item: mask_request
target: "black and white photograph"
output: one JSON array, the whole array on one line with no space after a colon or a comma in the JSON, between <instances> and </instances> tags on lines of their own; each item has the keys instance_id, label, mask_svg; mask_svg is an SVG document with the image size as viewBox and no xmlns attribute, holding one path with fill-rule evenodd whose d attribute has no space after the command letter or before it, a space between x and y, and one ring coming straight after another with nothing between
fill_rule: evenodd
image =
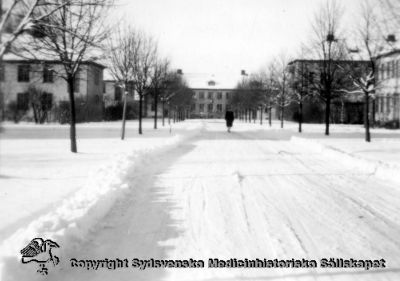
<instances>
[{"instance_id":1,"label":"black and white photograph","mask_svg":"<svg viewBox=\"0 0 400 281\"><path fill-rule=\"evenodd\" d=\"M112 280L143 281L400 281L400 0L0 0L0 281L107 281Z\"/></svg>"}]
</instances>

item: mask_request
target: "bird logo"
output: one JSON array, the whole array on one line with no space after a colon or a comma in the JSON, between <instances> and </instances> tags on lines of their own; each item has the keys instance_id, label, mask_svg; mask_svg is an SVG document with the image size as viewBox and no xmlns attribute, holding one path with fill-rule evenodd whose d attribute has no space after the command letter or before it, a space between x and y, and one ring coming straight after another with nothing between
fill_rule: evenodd
<instances>
[{"instance_id":1,"label":"bird logo","mask_svg":"<svg viewBox=\"0 0 400 281\"><path fill-rule=\"evenodd\" d=\"M24 264L32 262L35 262L39 264L39 268L37 272L43 275L48 275L48 268L46 267L47 263L51 262L55 267L59 262L59 258L52 253L52 248L60 248L60 246L55 242L49 239L45 240L41 238L35 238L19 252L22 254L22 263Z\"/></svg>"}]
</instances>

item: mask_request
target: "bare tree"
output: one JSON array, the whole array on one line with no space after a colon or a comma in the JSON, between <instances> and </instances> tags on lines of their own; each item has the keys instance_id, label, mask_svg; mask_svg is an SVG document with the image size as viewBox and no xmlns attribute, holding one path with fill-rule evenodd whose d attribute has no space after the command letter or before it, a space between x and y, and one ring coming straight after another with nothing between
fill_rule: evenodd
<instances>
[{"instance_id":1,"label":"bare tree","mask_svg":"<svg viewBox=\"0 0 400 281\"><path fill-rule=\"evenodd\" d=\"M34 33L37 27L51 15L66 5L72 5L76 4L76 1L69 0L61 1L56 0L52 1L50 0L46 1L36 0L11 0L6 2L7 6L3 7L3 6L3 1L0 1L0 59L6 51L10 49L11 46L17 38L25 32ZM3 8L6 10L3 14Z\"/></svg>"},{"instance_id":2,"label":"bare tree","mask_svg":"<svg viewBox=\"0 0 400 281\"><path fill-rule=\"evenodd\" d=\"M52 8L48 6L42 7L40 14L49 14L46 18L46 20L40 23L39 28L42 36L38 37L31 37L26 40L21 40L19 52L31 57L58 60L63 64L63 71L56 74L67 82L70 106L70 134L71 152L77 153L76 132L76 128L75 95L74 95L77 76L81 66L86 61L93 61L97 59L97 52L107 35L103 25L104 18L107 10L110 6L109 0L89 0L72 4L65 0L59 0L59 3L64 3L57 11L50 13Z\"/></svg>"},{"instance_id":3,"label":"bare tree","mask_svg":"<svg viewBox=\"0 0 400 281\"><path fill-rule=\"evenodd\" d=\"M276 102L279 108L280 112L281 128L283 128L284 124L284 108L290 105L292 101L291 93L289 89L289 73L288 64L289 60L287 58L285 54L281 54L278 59L275 60L271 65L271 78L272 78L271 82L274 88L278 89L275 96Z\"/></svg>"},{"instance_id":4,"label":"bare tree","mask_svg":"<svg viewBox=\"0 0 400 281\"><path fill-rule=\"evenodd\" d=\"M121 87L124 91L123 110L122 119L121 140L124 140L125 136L126 111L127 107L127 100L130 89L133 92L132 86L134 78L134 61L138 60L140 44L141 44L141 39L137 31L136 31L130 27L124 29L120 28L115 31L111 37L110 35L107 45L107 50L108 68L117 83L116 87Z\"/></svg>"},{"instance_id":5,"label":"bare tree","mask_svg":"<svg viewBox=\"0 0 400 281\"><path fill-rule=\"evenodd\" d=\"M137 42L139 42L138 49L137 58L132 61L133 67L133 78L136 90L139 96L139 126L138 130L139 134L142 134L143 103L145 95L149 94L152 82L152 78L157 60L157 45L153 38L142 32L137 34L138 37Z\"/></svg>"},{"instance_id":6,"label":"bare tree","mask_svg":"<svg viewBox=\"0 0 400 281\"><path fill-rule=\"evenodd\" d=\"M343 91L346 93L353 94L363 94L364 98L364 116L365 138L367 142L371 142L370 127L370 101L375 99L375 90L378 86L379 81L376 76L377 72L376 65L376 58L386 43L381 34L381 30L379 24L379 20L372 5L369 1L361 3L361 19L358 26L355 31L355 35L357 47L353 48L349 47L350 56L355 63L358 60L365 60L370 63L366 65L361 65L354 63L351 68L351 71L346 71L353 84L353 89Z\"/></svg>"},{"instance_id":7,"label":"bare tree","mask_svg":"<svg viewBox=\"0 0 400 281\"><path fill-rule=\"evenodd\" d=\"M336 1L332 0L333 1L326 1L321 7L318 13L315 15L312 27L314 35L310 50L314 51L319 60L317 64L318 71L320 75L320 79L313 79L313 84L317 90L319 97L325 102L325 135L329 135L331 102L337 89L338 84L336 83L337 73L339 68L336 62L345 56L343 41L337 39L341 36L341 27L340 25L343 12L341 8Z\"/></svg>"},{"instance_id":8,"label":"bare tree","mask_svg":"<svg viewBox=\"0 0 400 281\"><path fill-rule=\"evenodd\" d=\"M165 88L165 83L168 77L169 61L166 59L160 60L162 59L158 59L155 64L154 66L154 70L151 79L151 87L153 95L153 101L155 114L154 115L154 129L157 129L158 115L158 102L160 98L160 92L164 90Z\"/></svg>"}]
</instances>

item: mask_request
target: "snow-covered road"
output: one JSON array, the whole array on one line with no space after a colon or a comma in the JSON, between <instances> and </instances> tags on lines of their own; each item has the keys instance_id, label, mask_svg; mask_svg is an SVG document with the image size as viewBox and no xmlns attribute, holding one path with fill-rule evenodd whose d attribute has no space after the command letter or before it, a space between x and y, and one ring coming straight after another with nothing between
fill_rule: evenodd
<instances>
[{"instance_id":1,"label":"snow-covered road","mask_svg":"<svg viewBox=\"0 0 400 281\"><path fill-rule=\"evenodd\" d=\"M65 261L63 269L47 277L59 280L267 280L400 280L400 188L389 181L385 182L336 160L294 145L285 133L241 129L238 123L231 134L226 133L223 122L207 123L199 137L188 140L177 148L161 155L157 163L147 163L140 169L134 172L128 180L130 190L125 198L118 201L109 214L95 227L82 247L69 251L69 258L84 259L124 258L155 259L204 259L206 268L190 269L150 269L142 270L131 268L115 270L100 269L96 271L83 269L71 268L69 261ZM320 268L264 268L260 269L240 268L208 268L208 258L229 259L264 259L302 259L315 260L319 263L321 258L386 259L386 268L368 270L351 268L344 269Z\"/></svg>"}]
</instances>

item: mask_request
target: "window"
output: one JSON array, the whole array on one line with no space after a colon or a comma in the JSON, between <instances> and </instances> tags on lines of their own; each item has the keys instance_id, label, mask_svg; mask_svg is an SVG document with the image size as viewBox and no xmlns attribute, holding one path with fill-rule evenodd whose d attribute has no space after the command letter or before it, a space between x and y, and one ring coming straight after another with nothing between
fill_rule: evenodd
<instances>
[{"instance_id":1,"label":"window","mask_svg":"<svg viewBox=\"0 0 400 281\"><path fill-rule=\"evenodd\" d=\"M43 110L50 110L52 108L53 98L53 94L44 92L41 96L41 103Z\"/></svg>"},{"instance_id":2,"label":"window","mask_svg":"<svg viewBox=\"0 0 400 281\"><path fill-rule=\"evenodd\" d=\"M218 92L217 95L217 99L220 99L218 100L222 99L222 92Z\"/></svg>"},{"instance_id":3,"label":"window","mask_svg":"<svg viewBox=\"0 0 400 281\"><path fill-rule=\"evenodd\" d=\"M18 110L22 110L24 111L28 110L29 106L29 97L28 93L18 93L17 96L17 108Z\"/></svg>"},{"instance_id":4,"label":"window","mask_svg":"<svg viewBox=\"0 0 400 281\"><path fill-rule=\"evenodd\" d=\"M212 112L213 110L213 104L208 104L208 112Z\"/></svg>"},{"instance_id":5,"label":"window","mask_svg":"<svg viewBox=\"0 0 400 281\"><path fill-rule=\"evenodd\" d=\"M4 67L3 65L0 65L0 82L5 80L5 76Z\"/></svg>"},{"instance_id":6,"label":"window","mask_svg":"<svg viewBox=\"0 0 400 281\"><path fill-rule=\"evenodd\" d=\"M103 82L103 93L106 93L106 84L107 83Z\"/></svg>"},{"instance_id":7,"label":"window","mask_svg":"<svg viewBox=\"0 0 400 281\"><path fill-rule=\"evenodd\" d=\"M226 98L227 100L230 99L230 93L227 92L226 94Z\"/></svg>"},{"instance_id":8,"label":"window","mask_svg":"<svg viewBox=\"0 0 400 281\"><path fill-rule=\"evenodd\" d=\"M199 104L199 110L200 112L204 112L204 104Z\"/></svg>"},{"instance_id":9,"label":"window","mask_svg":"<svg viewBox=\"0 0 400 281\"><path fill-rule=\"evenodd\" d=\"M18 82L29 82L30 65L18 65Z\"/></svg>"},{"instance_id":10,"label":"window","mask_svg":"<svg viewBox=\"0 0 400 281\"><path fill-rule=\"evenodd\" d=\"M53 83L53 71L48 65L44 65L43 70L43 82L46 83Z\"/></svg>"},{"instance_id":11,"label":"window","mask_svg":"<svg viewBox=\"0 0 400 281\"><path fill-rule=\"evenodd\" d=\"M213 97L213 92L208 92L208 99L212 99Z\"/></svg>"},{"instance_id":12,"label":"window","mask_svg":"<svg viewBox=\"0 0 400 281\"><path fill-rule=\"evenodd\" d=\"M217 104L217 110L218 112L222 112L222 104Z\"/></svg>"},{"instance_id":13,"label":"window","mask_svg":"<svg viewBox=\"0 0 400 281\"><path fill-rule=\"evenodd\" d=\"M199 92L199 99L204 99L204 92Z\"/></svg>"},{"instance_id":14,"label":"window","mask_svg":"<svg viewBox=\"0 0 400 281\"><path fill-rule=\"evenodd\" d=\"M115 86L114 91L114 97L115 101L121 101L122 99L122 88L118 86Z\"/></svg>"}]
</instances>

